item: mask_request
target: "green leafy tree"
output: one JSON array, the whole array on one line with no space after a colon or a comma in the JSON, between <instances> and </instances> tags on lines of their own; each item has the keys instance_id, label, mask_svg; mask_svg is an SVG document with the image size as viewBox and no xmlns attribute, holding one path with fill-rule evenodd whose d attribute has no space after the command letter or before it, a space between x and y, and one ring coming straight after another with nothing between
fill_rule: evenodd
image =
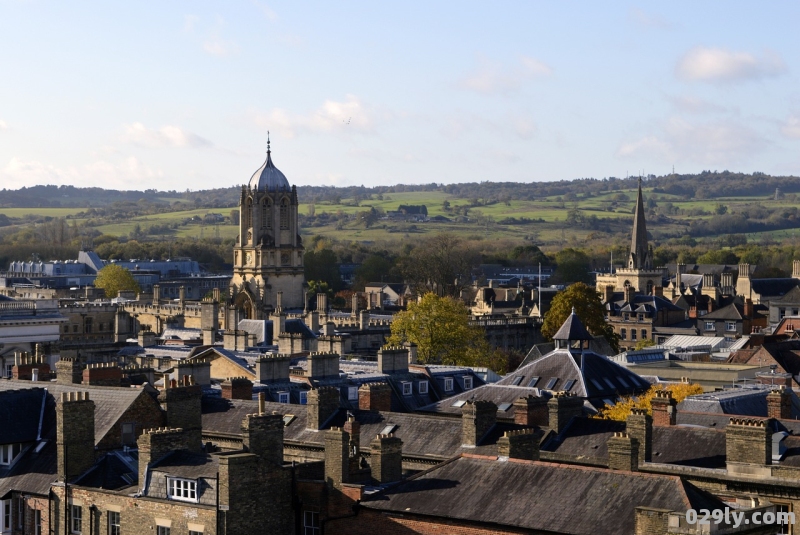
<instances>
[{"instance_id":1,"label":"green leafy tree","mask_svg":"<svg viewBox=\"0 0 800 535\"><path fill-rule=\"evenodd\" d=\"M575 283L554 297L549 310L545 315L544 322L542 326L542 334L550 341L555 334L570 314L574 306L576 314L590 333L596 336L603 336L615 351L619 351L619 341L611 326L604 321L605 312L598 292L584 283Z\"/></svg>"},{"instance_id":2,"label":"green leafy tree","mask_svg":"<svg viewBox=\"0 0 800 535\"><path fill-rule=\"evenodd\" d=\"M656 345L655 341L652 339L645 338L638 341L634 348L636 350L640 350Z\"/></svg>"},{"instance_id":3,"label":"green leafy tree","mask_svg":"<svg viewBox=\"0 0 800 535\"><path fill-rule=\"evenodd\" d=\"M326 283L335 292L339 290L343 287L339 270L338 258L336 254L333 250L326 248L316 250L312 250L305 253L304 258L304 270L306 280L312 280Z\"/></svg>"},{"instance_id":4,"label":"green leafy tree","mask_svg":"<svg viewBox=\"0 0 800 535\"><path fill-rule=\"evenodd\" d=\"M387 341L387 345L399 345L409 342L417 345L418 360L424 363L459 365L486 365L493 357L482 328L469 325L469 312L461 302L449 297L440 297L433 293L427 293L417 302L410 303L406 311L398 313L391 324L391 335Z\"/></svg>"},{"instance_id":5,"label":"green leafy tree","mask_svg":"<svg viewBox=\"0 0 800 535\"><path fill-rule=\"evenodd\" d=\"M118 296L120 291L132 291L137 293L141 292L141 288L129 270L115 264L109 264L101 269L98 273L95 282L95 287L103 289L106 297L110 298L114 298Z\"/></svg>"},{"instance_id":6,"label":"green leafy tree","mask_svg":"<svg viewBox=\"0 0 800 535\"><path fill-rule=\"evenodd\" d=\"M555 258L557 266L554 277L557 282L567 283L572 282L583 282L587 283L591 281L590 270L590 260L587 254L580 250L572 248L567 248L558 252Z\"/></svg>"}]
</instances>

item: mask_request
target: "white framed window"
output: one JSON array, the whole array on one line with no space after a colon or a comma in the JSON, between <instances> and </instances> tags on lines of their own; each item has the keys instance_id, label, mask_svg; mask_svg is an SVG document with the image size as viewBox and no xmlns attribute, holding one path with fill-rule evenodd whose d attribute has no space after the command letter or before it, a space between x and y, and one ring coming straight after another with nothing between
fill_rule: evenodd
<instances>
[{"instance_id":1,"label":"white framed window","mask_svg":"<svg viewBox=\"0 0 800 535\"><path fill-rule=\"evenodd\" d=\"M706 323L705 321L705 330L707 331L711 331L715 330L715 324L716 323L707 321Z\"/></svg>"},{"instance_id":2,"label":"white framed window","mask_svg":"<svg viewBox=\"0 0 800 535\"><path fill-rule=\"evenodd\" d=\"M178 478L168 478L168 498L180 501L197 502L197 481L195 480Z\"/></svg>"},{"instance_id":3,"label":"white framed window","mask_svg":"<svg viewBox=\"0 0 800 535\"><path fill-rule=\"evenodd\" d=\"M412 388L413 386L411 382L403 382L402 385L402 392L404 396L412 395L413 391Z\"/></svg>"},{"instance_id":4,"label":"white framed window","mask_svg":"<svg viewBox=\"0 0 800 535\"><path fill-rule=\"evenodd\" d=\"M353 401L357 401L358 399L358 387L354 386L350 386L349 388L348 386L348 400Z\"/></svg>"},{"instance_id":5,"label":"white framed window","mask_svg":"<svg viewBox=\"0 0 800 535\"><path fill-rule=\"evenodd\" d=\"M12 499L6 499L1 502L2 508L2 533L10 533L12 529Z\"/></svg>"},{"instance_id":6,"label":"white framed window","mask_svg":"<svg viewBox=\"0 0 800 535\"><path fill-rule=\"evenodd\" d=\"M726 322L726 331L731 332L735 332L736 330L736 322L728 321L730 322Z\"/></svg>"},{"instance_id":7,"label":"white framed window","mask_svg":"<svg viewBox=\"0 0 800 535\"><path fill-rule=\"evenodd\" d=\"M428 381L420 381L418 385L418 390L420 394L427 394L428 392Z\"/></svg>"},{"instance_id":8,"label":"white framed window","mask_svg":"<svg viewBox=\"0 0 800 535\"><path fill-rule=\"evenodd\" d=\"M794 514L791 509L791 504L787 504L775 503L776 512L777 516L782 514L790 521L787 523L780 523L775 526L780 530L776 534L784 534L789 535L791 532L791 525L795 523L794 520ZM778 518L783 518L780 516L778 516Z\"/></svg>"},{"instance_id":9,"label":"white framed window","mask_svg":"<svg viewBox=\"0 0 800 535\"><path fill-rule=\"evenodd\" d=\"M307 403L307 393L306 391L303 391L299 392L299 400L301 405L306 405Z\"/></svg>"},{"instance_id":10,"label":"white framed window","mask_svg":"<svg viewBox=\"0 0 800 535\"><path fill-rule=\"evenodd\" d=\"M72 505L71 508L71 520L70 524L72 533L82 533L82 506Z\"/></svg>"},{"instance_id":11,"label":"white framed window","mask_svg":"<svg viewBox=\"0 0 800 535\"><path fill-rule=\"evenodd\" d=\"M108 535L121 535L120 513L111 511L108 514Z\"/></svg>"},{"instance_id":12,"label":"white framed window","mask_svg":"<svg viewBox=\"0 0 800 535\"><path fill-rule=\"evenodd\" d=\"M444 390L448 392L453 390L453 379L451 378L445 378L444 381Z\"/></svg>"},{"instance_id":13,"label":"white framed window","mask_svg":"<svg viewBox=\"0 0 800 535\"><path fill-rule=\"evenodd\" d=\"M464 376L463 378L464 388L465 390L472 389L473 387L473 378L470 376Z\"/></svg>"},{"instance_id":14,"label":"white framed window","mask_svg":"<svg viewBox=\"0 0 800 535\"><path fill-rule=\"evenodd\" d=\"M288 404L289 402L289 392L279 392L278 395L278 402Z\"/></svg>"},{"instance_id":15,"label":"white framed window","mask_svg":"<svg viewBox=\"0 0 800 535\"><path fill-rule=\"evenodd\" d=\"M311 511L304 511L303 525L304 531L304 535L319 535L321 532L320 523L319 512Z\"/></svg>"},{"instance_id":16,"label":"white framed window","mask_svg":"<svg viewBox=\"0 0 800 535\"><path fill-rule=\"evenodd\" d=\"M5 377L11 378L13 375L13 364L6 364L6 368Z\"/></svg>"}]
</instances>

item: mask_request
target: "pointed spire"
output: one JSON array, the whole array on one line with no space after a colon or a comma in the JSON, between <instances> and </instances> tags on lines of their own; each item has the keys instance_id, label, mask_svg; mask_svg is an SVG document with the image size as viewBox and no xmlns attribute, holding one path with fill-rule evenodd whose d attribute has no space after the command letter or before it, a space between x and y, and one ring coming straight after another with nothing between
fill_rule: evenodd
<instances>
[{"instance_id":1,"label":"pointed spire","mask_svg":"<svg viewBox=\"0 0 800 535\"><path fill-rule=\"evenodd\" d=\"M630 255L629 260L629 269L652 269L652 260L649 253L642 189L642 177L640 176L638 182L638 190L635 211Z\"/></svg>"},{"instance_id":2,"label":"pointed spire","mask_svg":"<svg viewBox=\"0 0 800 535\"><path fill-rule=\"evenodd\" d=\"M268 134L267 149L267 153L268 157L271 153L270 146L270 134L268 130L267 134Z\"/></svg>"}]
</instances>

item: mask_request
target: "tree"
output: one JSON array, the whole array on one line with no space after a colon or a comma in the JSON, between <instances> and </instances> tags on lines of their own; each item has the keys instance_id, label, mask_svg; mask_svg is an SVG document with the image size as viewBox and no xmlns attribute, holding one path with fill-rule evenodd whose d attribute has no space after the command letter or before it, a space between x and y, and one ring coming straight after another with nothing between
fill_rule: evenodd
<instances>
[{"instance_id":1,"label":"tree","mask_svg":"<svg viewBox=\"0 0 800 535\"><path fill-rule=\"evenodd\" d=\"M403 273L408 281L418 289L425 291L433 291L439 295L447 295L458 298L462 290L472 283L472 267L479 263L480 256L474 249L457 236L447 233L443 233L424 241L421 245L412 250L409 256L404 259Z\"/></svg>"},{"instance_id":2,"label":"tree","mask_svg":"<svg viewBox=\"0 0 800 535\"><path fill-rule=\"evenodd\" d=\"M477 365L489 359L491 352L486 341L484 331L479 327L469 325L469 310L460 302L450 297L440 297L429 291L417 302L411 302L406 311L396 314L391 325L391 334L386 344L397 346L407 342L416 344L418 359L421 363L460 365Z\"/></svg>"},{"instance_id":3,"label":"tree","mask_svg":"<svg viewBox=\"0 0 800 535\"><path fill-rule=\"evenodd\" d=\"M542 335L551 340L561 326L566 320L574 307L576 314L590 333L596 336L603 336L615 351L619 350L618 336L614 333L612 327L605 322L605 311L598 292L584 283L575 283L554 297L549 310L545 315L544 322L542 326Z\"/></svg>"},{"instance_id":4,"label":"tree","mask_svg":"<svg viewBox=\"0 0 800 535\"><path fill-rule=\"evenodd\" d=\"M591 278L589 273L590 269L590 260L587 254L580 250L572 248L567 248L558 252L555 258L557 266L554 276L557 282L569 283L570 282L590 282Z\"/></svg>"},{"instance_id":5,"label":"tree","mask_svg":"<svg viewBox=\"0 0 800 535\"><path fill-rule=\"evenodd\" d=\"M106 297L111 298L116 298L120 291L132 291L137 293L141 292L141 288L129 270L115 264L109 264L99 271L95 280L95 287L103 289Z\"/></svg>"},{"instance_id":6,"label":"tree","mask_svg":"<svg viewBox=\"0 0 800 535\"><path fill-rule=\"evenodd\" d=\"M306 280L313 280L327 283L330 288L335 292L342 288L343 284L341 280L337 255L333 250L326 248L318 250L312 250L305 253L304 258L304 271Z\"/></svg>"},{"instance_id":7,"label":"tree","mask_svg":"<svg viewBox=\"0 0 800 535\"><path fill-rule=\"evenodd\" d=\"M679 403L689 396L704 393L702 388L699 384L683 383L671 384L665 387L661 385L653 385L646 393L636 396L625 396L612 406L607 405L601 408L597 416L598 418L621 421L625 421L631 413L632 409L637 408L644 409L651 415L652 411L651 401L658 391L663 390L667 390L671 392L673 397Z\"/></svg>"},{"instance_id":8,"label":"tree","mask_svg":"<svg viewBox=\"0 0 800 535\"><path fill-rule=\"evenodd\" d=\"M657 344L655 342L653 339L644 338L640 340L639 340L636 345L635 344L634 350L642 350L648 347L651 347Z\"/></svg>"}]
</instances>

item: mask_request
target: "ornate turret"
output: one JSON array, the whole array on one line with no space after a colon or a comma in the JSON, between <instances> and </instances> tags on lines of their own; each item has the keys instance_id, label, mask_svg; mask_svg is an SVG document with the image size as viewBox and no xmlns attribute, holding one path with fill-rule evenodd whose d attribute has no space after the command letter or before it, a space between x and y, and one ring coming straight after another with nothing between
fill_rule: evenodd
<instances>
[{"instance_id":1,"label":"ornate turret","mask_svg":"<svg viewBox=\"0 0 800 535\"><path fill-rule=\"evenodd\" d=\"M632 236L631 248L628 265L629 269L649 270L652 269L652 258L650 252L648 243L643 200L642 189L642 181L640 176L639 181Z\"/></svg>"},{"instance_id":2,"label":"ornate turret","mask_svg":"<svg viewBox=\"0 0 800 535\"><path fill-rule=\"evenodd\" d=\"M584 342L588 344L593 338L576 314L573 306L571 313L554 336L552 336L557 348L570 348L573 342L580 341L580 347L583 348Z\"/></svg>"}]
</instances>

